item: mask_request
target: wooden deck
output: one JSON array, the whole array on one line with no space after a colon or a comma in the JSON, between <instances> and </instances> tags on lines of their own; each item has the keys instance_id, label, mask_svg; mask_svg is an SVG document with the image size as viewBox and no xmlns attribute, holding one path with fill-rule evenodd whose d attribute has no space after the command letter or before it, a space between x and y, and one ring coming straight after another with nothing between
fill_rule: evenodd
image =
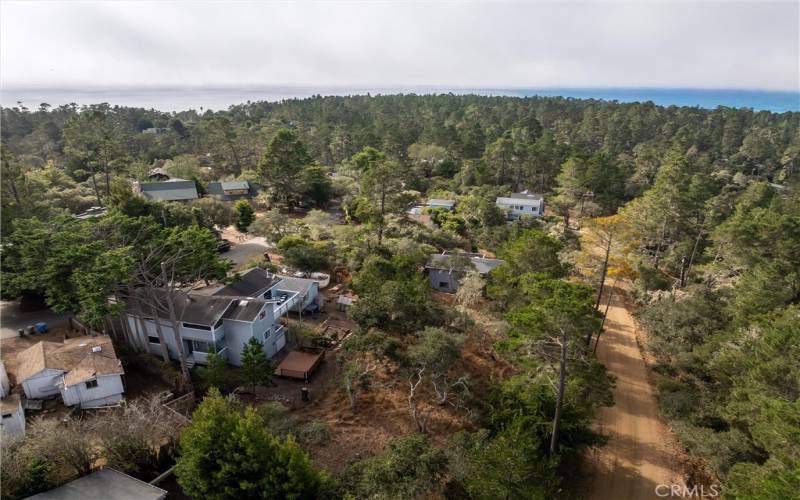
<instances>
[{"instance_id":1,"label":"wooden deck","mask_svg":"<svg viewBox=\"0 0 800 500\"><path fill-rule=\"evenodd\" d=\"M294 350L289 353L278 366L274 373L277 376L293 378L308 381L310 377L322 361L324 357L324 350L301 349L303 350Z\"/></svg>"}]
</instances>

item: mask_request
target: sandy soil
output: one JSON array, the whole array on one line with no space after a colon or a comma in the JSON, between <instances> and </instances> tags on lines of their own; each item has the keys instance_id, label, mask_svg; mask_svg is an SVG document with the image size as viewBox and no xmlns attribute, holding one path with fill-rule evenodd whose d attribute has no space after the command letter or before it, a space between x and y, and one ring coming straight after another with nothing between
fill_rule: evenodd
<instances>
[{"instance_id":1,"label":"sandy soil","mask_svg":"<svg viewBox=\"0 0 800 500\"><path fill-rule=\"evenodd\" d=\"M655 488L660 484L683 484L682 466L677 454L677 440L670 430L660 419L656 397L656 391L649 380L646 366L635 336L635 323L625 304L624 291L617 288L614 294L603 334L598 347L598 357L617 380L614 392L615 406L601 409L598 416L597 429L610 438L605 446L594 449L589 455L590 482L588 498L600 500L636 500L656 498Z\"/></svg>"}]
</instances>

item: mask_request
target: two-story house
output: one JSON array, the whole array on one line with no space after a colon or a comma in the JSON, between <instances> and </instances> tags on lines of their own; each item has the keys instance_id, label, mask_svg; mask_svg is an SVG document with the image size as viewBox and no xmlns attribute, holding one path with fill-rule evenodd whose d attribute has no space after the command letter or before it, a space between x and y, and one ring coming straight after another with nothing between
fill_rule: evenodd
<instances>
[{"instance_id":1,"label":"two-story house","mask_svg":"<svg viewBox=\"0 0 800 500\"><path fill-rule=\"evenodd\" d=\"M298 292L279 288L281 279L260 269L252 269L243 275L239 281L227 286L210 290L211 294L174 292L170 294L157 290L139 290L136 297L130 298L126 313L130 330L146 343L150 352L159 356L166 347L170 358L179 359L178 345L171 321L163 304L171 299L178 323L178 336L189 365L205 364L209 353L214 352L221 355L231 364L240 366L244 346L252 337L262 342L267 357L272 357L286 345L285 327L279 321L301 299ZM140 315L137 311L151 311L150 300L162 305L155 308L160 317L154 318L144 314ZM162 337L166 346L161 345ZM161 338L158 333L160 325Z\"/></svg>"},{"instance_id":2,"label":"two-story house","mask_svg":"<svg viewBox=\"0 0 800 500\"><path fill-rule=\"evenodd\" d=\"M506 211L509 220L516 220L523 216L538 217L544 215L544 200L542 195L531 193L527 191L511 194L505 197L496 197L496 205Z\"/></svg>"}]
</instances>

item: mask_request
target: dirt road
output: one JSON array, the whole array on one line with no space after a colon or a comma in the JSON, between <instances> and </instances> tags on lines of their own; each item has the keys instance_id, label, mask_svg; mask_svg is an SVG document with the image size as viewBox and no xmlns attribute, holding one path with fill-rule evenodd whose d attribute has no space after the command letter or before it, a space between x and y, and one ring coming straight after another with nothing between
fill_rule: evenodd
<instances>
[{"instance_id":1,"label":"dirt road","mask_svg":"<svg viewBox=\"0 0 800 500\"><path fill-rule=\"evenodd\" d=\"M636 341L633 318L626 308L622 297L623 291L618 289L614 293L604 331L598 347L598 356L612 375L617 378L614 392L615 406L601 409L596 427L609 438L607 445L594 450L589 457L591 476L589 498L599 500L635 500L661 498L656 493L656 486L663 484L682 484L682 474L680 465L674 454L676 440L669 430L659 418L655 389L650 384L645 363Z\"/></svg>"}]
</instances>

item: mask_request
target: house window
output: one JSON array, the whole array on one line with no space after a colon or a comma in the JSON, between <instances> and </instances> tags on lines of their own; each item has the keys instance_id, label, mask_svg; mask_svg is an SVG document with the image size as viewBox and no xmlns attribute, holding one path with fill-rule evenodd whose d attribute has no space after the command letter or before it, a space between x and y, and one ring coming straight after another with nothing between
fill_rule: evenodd
<instances>
[{"instance_id":1,"label":"house window","mask_svg":"<svg viewBox=\"0 0 800 500\"><path fill-rule=\"evenodd\" d=\"M266 314L265 310L262 310L259 314L259 319L261 320L265 318Z\"/></svg>"},{"instance_id":2,"label":"house window","mask_svg":"<svg viewBox=\"0 0 800 500\"><path fill-rule=\"evenodd\" d=\"M203 353L213 352L214 351L209 351L209 347L210 347L209 343L202 341L193 340L192 343L192 348L194 352L198 352Z\"/></svg>"},{"instance_id":3,"label":"house window","mask_svg":"<svg viewBox=\"0 0 800 500\"><path fill-rule=\"evenodd\" d=\"M183 327L201 330L211 331L211 327L210 326L202 325L187 323L183 323Z\"/></svg>"},{"instance_id":4,"label":"house window","mask_svg":"<svg viewBox=\"0 0 800 500\"><path fill-rule=\"evenodd\" d=\"M98 387L98 381L96 380L92 380L85 382L85 385L86 389L92 389Z\"/></svg>"},{"instance_id":5,"label":"house window","mask_svg":"<svg viewBox=\"0 0 800 500\"><path fill-rule=\"evenodd\" d=\"M148 336L148 341L153 344L160 344L160 341L159 337L155 336Z\"/></svg>"},{"instance_id":6,"label":"house window","mask_svg":"<svg viewBox=\"0 0 800 500\"><path fill-rule=\"evenodd\" d=\"M439 282L439 287L442 288L446 288L448 286L448 282Z\"/></svg>"},{"instance_id":7,"label":"house window","mask_svg":"<svg viewBox=\"0 0 800 500\"><path fill-rule=\"evenodd\" d=\"M12 418L12 414L3 414L2 417L2 419L7 419Z\"/></svg>"}]
</instances>

